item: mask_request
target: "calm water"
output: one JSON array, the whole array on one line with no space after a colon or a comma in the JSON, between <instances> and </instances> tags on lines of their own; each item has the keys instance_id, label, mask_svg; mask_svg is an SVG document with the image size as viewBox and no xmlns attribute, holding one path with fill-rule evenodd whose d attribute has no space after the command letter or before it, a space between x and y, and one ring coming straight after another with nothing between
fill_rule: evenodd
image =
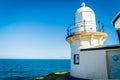
<instances>
[{"instance_id":1,"label":"calm water","mask_svg":"<svg viewBox=\"0 0 120 80\"><path fill-rule=\"evenodd\" d=\"M34 59L27 59L29 60L21 59L0 59L0 80L34 80L34 78L39 77L43 77L52 72L59 72L66 71L70 71L70 60L51 60L39 59L41 60L37 59L36 60Z\"/></svg>"}]
</instances>

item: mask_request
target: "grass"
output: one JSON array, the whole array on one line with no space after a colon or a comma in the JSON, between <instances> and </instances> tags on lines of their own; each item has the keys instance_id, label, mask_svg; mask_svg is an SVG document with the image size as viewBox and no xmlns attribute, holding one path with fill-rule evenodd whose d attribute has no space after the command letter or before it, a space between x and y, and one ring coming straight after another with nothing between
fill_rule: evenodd
<instances>
[{"instance_id":1,"label":"grass","mask_svg":"<svg viewBox=\"0 0 120 80\"><path fill-rule=\"evenodd\" d=\"M46 76L47 77L41 78L37 78L34 80L55 80L61 77L69 76L70 74L70 72L58 72L54 73L51 73Z\"/></svg>"}]
</instances>

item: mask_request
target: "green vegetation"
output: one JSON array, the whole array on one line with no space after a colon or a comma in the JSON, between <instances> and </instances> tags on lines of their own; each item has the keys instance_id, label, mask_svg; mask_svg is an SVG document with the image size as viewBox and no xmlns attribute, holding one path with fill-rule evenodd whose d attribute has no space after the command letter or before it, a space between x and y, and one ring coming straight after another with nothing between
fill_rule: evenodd
<instances>
[{"instance_id":1,"label":"green vegetation","mask_svg":"<svg viewBox=\"0 0 120 80\"><path fill-rule=\"evenodd\" d=\"M46 77L43 78L37 78L35 80L56 80L57 79L57 80L61 80L61 78L66 78L66 79L63 80L69 80L69 79L67 79L69 76L70 75L70 72L56 72L56 73L50 73L50 74L48 74ZM67 77L67 78L66 77Z\"/></svg>"}]
</instances>

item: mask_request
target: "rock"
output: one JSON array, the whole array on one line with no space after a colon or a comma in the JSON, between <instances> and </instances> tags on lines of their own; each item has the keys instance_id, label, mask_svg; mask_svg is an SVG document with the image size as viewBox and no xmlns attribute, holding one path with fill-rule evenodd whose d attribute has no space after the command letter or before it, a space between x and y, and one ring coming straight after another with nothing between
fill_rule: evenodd
<instances>
[{"instance_id":1,"label":"rock","mask_svg":"<svg viewBox=\"0 0 120 80\"><path fill-rule=\"evenodd\" d=\"M68 76L63 76L61 77L60 77L57 79L55 80L70 80L70 77Z\"/></svg>"},{"instance_id":2,"label":"rock","mask_svg":"<svg viewBox=\"0 0 120 80\"><path fill-rule=\"evenodd\" d=\"M38 77L34 80L44 80L44 77Z\"/></svg>"}]
</instances>

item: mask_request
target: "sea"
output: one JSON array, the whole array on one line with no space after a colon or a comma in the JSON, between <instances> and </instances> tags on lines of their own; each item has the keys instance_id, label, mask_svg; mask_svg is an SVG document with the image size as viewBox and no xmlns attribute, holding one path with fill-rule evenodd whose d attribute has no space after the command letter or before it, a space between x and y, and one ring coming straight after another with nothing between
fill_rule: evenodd
<instances>
[{"instance_id":1,"label":"sea","mask_svg":"<svg viewBox=\"0 0 120 80\"><path fill-rule=\"evenodd\" d=\"M33 80L37 77L44 77L50 73L58 72L62 72L66 71L69 72L70 70L70 60L68 59L69 60L65 59L0 59L0 80Z\"/></svg>"}]
</instances>

